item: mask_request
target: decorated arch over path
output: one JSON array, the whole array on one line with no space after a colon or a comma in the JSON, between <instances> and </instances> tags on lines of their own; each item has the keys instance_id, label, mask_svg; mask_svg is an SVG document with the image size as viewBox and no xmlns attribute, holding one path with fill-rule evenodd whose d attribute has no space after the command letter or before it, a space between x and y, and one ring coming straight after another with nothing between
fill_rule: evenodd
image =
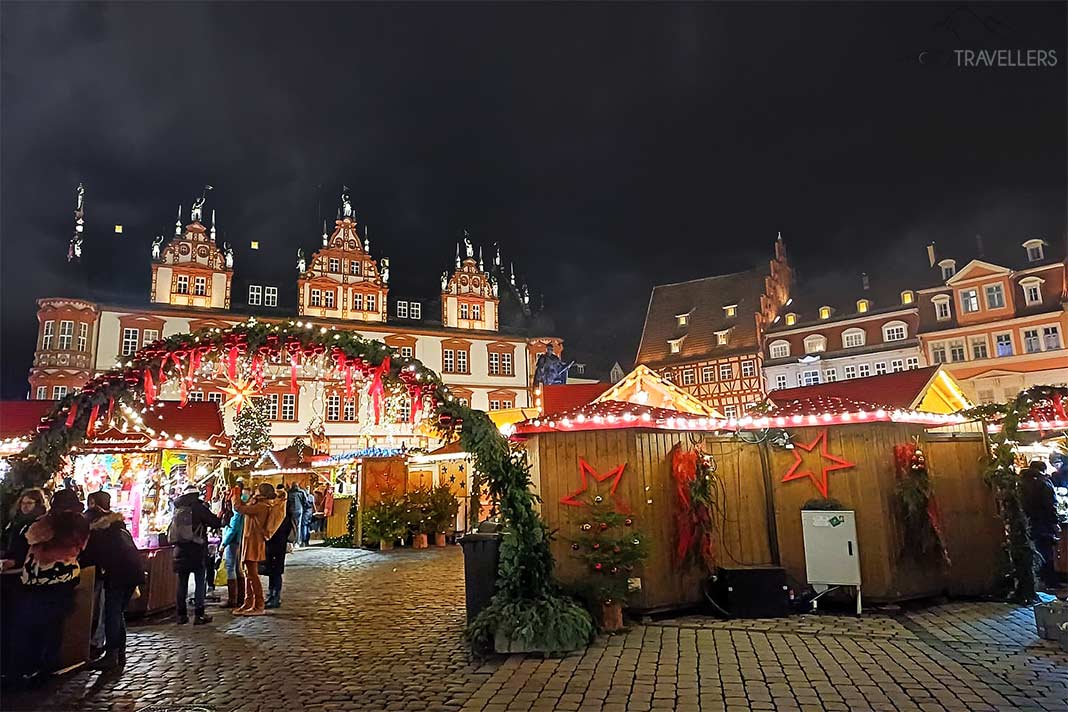
<instances>
[{"instance_id":1,"label":"decorated arch over path","mask_svg":"<svg viewBox=\"0 0 1068 712\"><path fill-rule=\"evenodd\" d=\"M230 403L238 408L269 381L287 380L290 390L297 392L299 374L342 381L350 395L357 381L368 381L375 418L380 418L385 394L406 391L411 398L413 420L421 412L435 418L442 431L456 435L488 482L490 493L497 501L507 530L501 544L498 590L492 602L468 629L468 638L475 646L485 646L498 634L528 647L557 653L585 646L592 634L592 621L584 609L561 593L552 576L554 562L549 547L549 532L535 509L525 454L514 450L485 413L471 409L452 397L438 375L415 358L403 357L383 342L365 339L354 332L297 321L271 325L251 319L245 324L165 337L134 354L122 366L92 378L80 391L67 395L43 421L7 476L9 488L43 484L61 465L64 457L98 430L110 426L122 408L140 411L152 405L167 382L176 388L182 403L198 378L225 378Z\"/></svg>"}]
</instances>

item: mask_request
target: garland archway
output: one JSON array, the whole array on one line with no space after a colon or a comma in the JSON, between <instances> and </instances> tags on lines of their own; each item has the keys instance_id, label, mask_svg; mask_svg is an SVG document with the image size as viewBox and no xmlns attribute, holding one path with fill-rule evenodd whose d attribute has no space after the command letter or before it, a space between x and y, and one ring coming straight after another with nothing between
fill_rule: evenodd
<instances>
[{"instance_id":1,"label":"garland archway","mask_svg":"<svg viewBox=\"0 0 1068 712\"><path fill-rule=\"evenodd\" d=\"M496 499L506 529L501 544L497 591L491 603L467 629L467 638L479 649L491 644L497 634L528 647L553 653L577 649L588 643L593 633L592 620L584 608L563 594L554 579L549 531L535 509L536 496L530 492L529 467L524 453L513 448L485 413L470 408L450 396L439 375L414 358L403 357L383 342L365 339L354 332L297 321L270 325L252 319L236 326L168 336L143 348L121 366L92 378L81 390L64 397L42 422L8 474L8 486L19 487L41 485L60 467L64 457L100 428L109 426L122 406L138 411L153 405L164 383L176 383L181 402L187 398L191 386L201 377L225 378L231 385L226 389L237 406L279 372L289 371L289 388L297 393L299 371L310 371L319 378L340 380L351 395L354 380L367 379L376 419L387 391L406 390L412 401L412 419L421 411L436 418L439 429L458 437L487 481L490 494Z\"/></svg>"}]
</instances>

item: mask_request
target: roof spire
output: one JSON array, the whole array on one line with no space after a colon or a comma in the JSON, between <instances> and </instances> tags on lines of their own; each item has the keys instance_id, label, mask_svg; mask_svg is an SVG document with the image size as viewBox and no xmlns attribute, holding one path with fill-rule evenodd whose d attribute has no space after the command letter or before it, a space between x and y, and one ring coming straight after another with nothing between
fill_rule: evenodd
<instances>
[{"instance_id":1,"label":"roof spire","mask_svg":"<svg viewBox=\"0 0 1068 712\"><path fill-rule=\"evenodd\" d=\"M77 196L76 201L74 234L70 242L68 250L68 262L78 260L80 260L82 248L84 225L84 201L85 189L83 184L80 182L75 192Z\"/></svg>"},{"instance_id":2,"label":"roof spire","mask_svg":"<svg viewBox=\"0 0 1068 712\"><path fill-rule=\"evenodd\" d=\"M182 226L181 224L182 220L182 209L180 204L178 210L177 218L175 226L175 236L181 236Z\"/></svg>"},{"instance_id":3,"label":"roof spire","mask_svg":"<svg viewBox=\"0 0 1068 712\"><path fill-rule=\"evenodd\" d=\"M510 262L510 281L512 286L516 286L516 280L514 270L514 263Z\"/></svg>"},{"instance_id":4,"label":"roof spire","mask_svg":"<svg viewBox=\"0 0 1068 712\"><path fill-rule=\"evenodd\" d=\"M212 242L214 243L216 239L216 212L213 208L211 216L211 223L210 234Z\"/></svg>"},{"instance_id":5,"label":"roof spire","mask_svg":"<svg viewBox=\"0 0 1068 712\"><path fill-rule=\"evenodd\" d=\"M478 264L480 271L484 271L483 253L481 245L478 250Z\"/></svg>"},{"instance_id":6,"label":"roof spire","mask_svg":"<svg viewBox=\"0 0 1068 712\"><path fill-rule=\"evenodd\" d=\"M327 223L326 219L323 220L322 239L322 246L325 247L328 245L329 234L327 228Z\"/></svg>"},{"instance_id":7,"label":"roof spire","mask_svg":"<svg viewBox=\"0 0 1068 712\"><path fill-rule=\"evenodd\" d=\"M457 243L455 260L456 268L457 269L461 268L460 248L459 243Z\"/></svg>"},{"instance_id":8,"label":"roof spire","mask_svg":"<svg viewBox=\"0 0 1068 712\"><path fill-rule=\"evenodd\" d=\"M369 226L369 225L364 225L364 237L363 244L364 250L369 256L370 252Z\"/></svg>"}]
</instances>

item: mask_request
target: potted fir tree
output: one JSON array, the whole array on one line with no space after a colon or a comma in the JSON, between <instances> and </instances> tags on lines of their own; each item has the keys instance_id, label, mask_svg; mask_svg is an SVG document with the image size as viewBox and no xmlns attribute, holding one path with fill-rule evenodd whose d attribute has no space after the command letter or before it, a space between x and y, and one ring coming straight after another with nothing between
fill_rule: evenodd
<instances>
[{"instance_id":1,"label":"potted fir tree","mask_svg":"<svg viewBox=\"0 0 1068 712\"><path fill-rule=\"evenodd\" d=\"M412 546L416 549L428 549L428 534L433 530L433 524L430 512L430 493L425 489L413 489L406 494L405 501L405 517L407 526L412 536Z\"/></svg>"},{"instance_id":2,"label":"potted fir tree","mask_svg":"<svg viewBox=\"0 0 1068 712\"><path fill-rule=\"evenodd\" d=\"M377 540L381 550L385 551L393 548L395 540L407 534L407 526L405 504L401 499L393 495L387 495L376 504L367 509L363 523L363 532L365 540L373 542Z\"/></svg>"},{"instance_id":3,"label":"potted fir tree","mask_svg":"<svg viewBox=\"0 0 1068 712\"><path fill-rule=\"evenodd\" d=\"M572 541L571 548L574 554L586 563L588 574L585 584L596 612L600 614L600 626L606 633L623 629L622 609L628 593L628 580L635 567L643 561L647 554L647 546L642 535L635 529L633 516L621 512L599 495L584 508L579 528L581 533Z\"/></svg>"},{"instance_id":4,"label":"potted fir tree","mask_svg":"<svg viewBox=\"0 0 1068 712\"><path fill-rule=\"evenodd\" d=\"M455 519L460 504L448 485L443 484L431 490L429 496L429 509L432 528L431 532L434 536L434 545L443 548L446 544L446 532L455 527Z\"/></svg>"}]
</instances>

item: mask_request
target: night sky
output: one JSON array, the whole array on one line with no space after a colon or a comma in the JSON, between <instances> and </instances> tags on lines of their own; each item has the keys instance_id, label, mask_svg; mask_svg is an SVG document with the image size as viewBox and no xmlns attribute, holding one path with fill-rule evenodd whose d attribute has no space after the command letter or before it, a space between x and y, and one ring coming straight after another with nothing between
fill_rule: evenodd
<instances>
[{"instance_id":1,"label":"night sky","mask_svg":"<svg viewBox=\"0 0 1068 712\"><path fill-rule=\"evenodd\" d=\"M3 397L24 397L36 332L35 299L67 294L81 278L116 301L147 302L152 236L172 234L178 203L186 208L207 182L224 237L235 245L237 273L259 274L295 294L294 252L319 246L320 214L333 216L342 183L349 185L359 221L371 225L373 253L391 256L391 292L425 297L435 290L465 227L477 244L496 242L547 307L573 355L600 367L634 359L651 285L751 267L768 258L779 230L801 275L855 275L925 260L923 245L934 239L942 250L983 240L1020 242L1036 235L1063 246L1066 229L1066 94L1068 58L1065 3L962 6L958 4L506 4L76 4L0 4L0 297ZM958 69L952 49L1056 49L1056 68ZM87 239L79 271L65 264L77 182L87 187Z\"/></svg>"}]
</instances>

